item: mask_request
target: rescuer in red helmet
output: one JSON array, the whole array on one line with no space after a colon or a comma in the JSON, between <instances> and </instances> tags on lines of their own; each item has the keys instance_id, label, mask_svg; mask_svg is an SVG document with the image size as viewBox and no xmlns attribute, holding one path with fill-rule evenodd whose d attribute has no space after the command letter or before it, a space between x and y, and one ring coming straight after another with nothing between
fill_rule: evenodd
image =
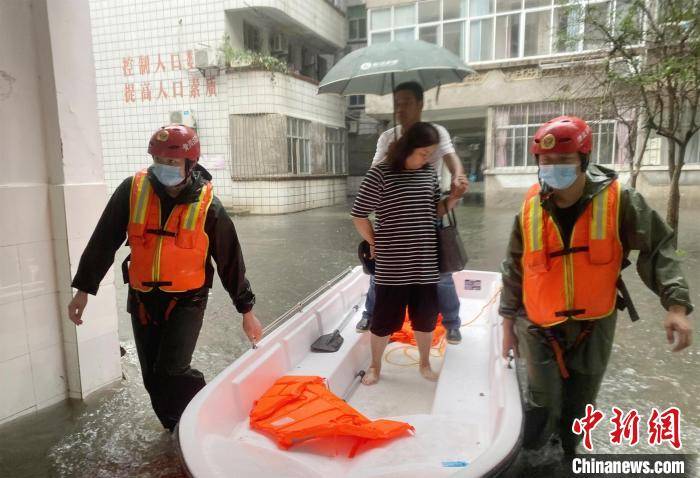
<instances>
[{"instance_id":1,"label":"rescuer in red helmet","mask_svg":"<svg viewBox=\"0 0 700 478\"><path fill-rule=\"evenodd\" d=\"M502 265L503 283L500 312L503 318L503 354L506 358L511 350L526 360L528 378L523 447L536 450L547 443L560 441L566 458L571 458L582 436L572 430L574 419L584 417L587 403L594 405L611 352L618 308L628 307L633 321L637 316L620 276L630 250L638 250L637 270L645 284L660 297L662 305L667 311L663 326L669 343L676 341L672 351L679 351L691 345L693 327L686 316L693 310L687 285L673 246L674 233L638 192L621 184L615 171L591 163L592 131L584 120L571 116L561 116L542 125L534 136L531 151L537 160L539 181L528 190L514 224L506 257ZM612 158L600 158L600 162L612 163Z\"/></svg>"},{"instance_id":2,"label":"rescuer in red helmet","mask_svg":"<svg viewBox=\"0 0 700 478\"><path fill-rule=\"evenodd\" d=\"M133 332L145 386L150 396L153 408L164 427L172 431L190 400L205 384L203 374L189 365L201 327L214 272L211 258L216 262L218 273L236 308L243 316L243 331L253 343L261 338L262 328L252 310L256 299L246 278L242 252L233 223L213 191L210 174L197 164L200 154L199 138L193 128L173 124L159 129L151 137L147 152L154 158L151 166L124 180L111 197L82 256L72 286L77 292L68 306L69 319L80 326L89 294L95 295L102 280L113 263L116 251L127 239L131 254L122 266L125 281L129 284L127 308L132 317Z\"/></svg>"}]
</instances>

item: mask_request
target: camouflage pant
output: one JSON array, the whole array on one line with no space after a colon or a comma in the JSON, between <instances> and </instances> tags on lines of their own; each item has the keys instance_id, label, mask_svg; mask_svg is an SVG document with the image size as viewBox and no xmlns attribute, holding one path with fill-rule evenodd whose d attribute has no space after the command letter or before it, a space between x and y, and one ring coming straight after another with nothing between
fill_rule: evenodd
<instances>
[{"instance_id":1,"label":"camouflage pant","mask_svg":"<svg viewBox=\"0 0 700 478\"><path fill-rule=\"evenodd\" d=\"M571 320L553 327L552 330L565 353L565 363L570 376L567 380L562 377L554 354L546 339L538 328L525 319L517 318L515 325L515 330L518 340L520 356L525 362L527 371L527 391L525 399L525 421L523 446L528 449L536 449L542 447L553 434L559 434L565 454L573 454L581 437L572 433L571 429L573 420L584 415L586 404L594 404L608 363L613 342L617 315L614 312L611 316L597 320L590 336L576 348L572 346L583 326L582 322Z\"/></svg>"}]
</instances>

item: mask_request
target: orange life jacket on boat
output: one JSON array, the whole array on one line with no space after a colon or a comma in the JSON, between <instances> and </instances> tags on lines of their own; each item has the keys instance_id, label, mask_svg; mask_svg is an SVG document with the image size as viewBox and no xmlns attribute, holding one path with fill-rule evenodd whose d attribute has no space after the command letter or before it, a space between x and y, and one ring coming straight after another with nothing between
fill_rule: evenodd
<instances>
[{"instance_id":1,"label":"orange life jacket on boat","mask_svg":"<svg viewBox=\"0 0 700 478\"><path fill-rule=\"evenodd\" d=\"M286 449L303 441L314 438L343 436L356 437L358 441L350 452L350 457L354 456L357 449L361 444L369 440L393 438L414 429L411 425L402 422L387 420L372 421L365 417L328 389L324 378L316 376L282 376L255 402L250 414L250 428L269 433L281 447Z\"/></svg>"},{"instance_id":2,"label":"orange life jacket on boat","mask_svg":"<svg viewBox=\"0 0 700 478\"><path fill-rule=\"evenodd\" d=\"M592 320L607 317L616 309L617 285L624 253L619 235L620 186L616 179L594 196L574 225L569 244L564 244L560 230L551 216L541 207L540 188L538 183L528 191L523 204L520 217L523 242L522 266L523 270L523 300L529 320L542 327L549 327L572 318L576 320Z\"/></svg>"},{"instance_id":3,"label":"orange life jacket on boat","mask_svg":"<svg viewBox=\"0 0 700 478\"><path fill-rule=\"evenodd\" d=\"M155 286L166 292L181 292L201 288L205 282L205 268L209 243L209 239L204 230L205 219L213 197L213 187L208 181L202 188L198 200L192 203L175 205L162 230L160 201L148 179L146 170L142 170L135 175L132 182L130 201L130 215L128 227L128 241L131 251L131 257L129 267L129 281L131 288L148 293Z\"/></svg>"},{"instance_id":4,"label":"orange life jacket on boat","mask_svg":"<svg viewBox=\"0 0 700 478\"><path fill-rule=\"evenodd\" d=\"M399 342L415 346L417 345L414 332L412 328L409 315L407 310L403 324L401 329L393 333L390 338L390 342ZM433 333L431 345L434 347L440 344L443 338L446 334L446 330L442 324L442 315L438 313L438 317L435 329Z\"/></svg>"}]
</instances>

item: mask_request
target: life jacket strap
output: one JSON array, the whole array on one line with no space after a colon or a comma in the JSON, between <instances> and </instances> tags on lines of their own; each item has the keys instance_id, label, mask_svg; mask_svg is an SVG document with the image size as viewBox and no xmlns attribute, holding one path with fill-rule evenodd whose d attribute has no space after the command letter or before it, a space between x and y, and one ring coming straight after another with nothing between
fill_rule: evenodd
<instances>
[{"instance_id":1,"label":"life jacket strap","mask_svg":"<svg viewBox=\"0 0 700 478\"><path fill-rule=\"evenodd\" d=\"M555 316L558 317L574 317L574 316L582 314L586 312L586 309L568 309L570 310L566 310L555 312Z\"/></svg>"},{"instance_id":2,"label":"life jacket strap","mask_svg":"<svg viewBox=\"0 0 700 478\"><path fill-rule=\"evenodd\" d=\"M576 253L589 251L589 246L576 246L578 247L565 248L558 251L553 252L549 254L549 257L556 257Z\"/></svg>"},{"instance_id":3,"label":"life jacket strap","mask_svg":"<svg viewBox=\"0 0 700 478\"><path fill-rule=\"evenodd\" d=\"M177 233L161 229L146 229L146 233L162 236L175 237Z\"/></svg>"}]
</instances>

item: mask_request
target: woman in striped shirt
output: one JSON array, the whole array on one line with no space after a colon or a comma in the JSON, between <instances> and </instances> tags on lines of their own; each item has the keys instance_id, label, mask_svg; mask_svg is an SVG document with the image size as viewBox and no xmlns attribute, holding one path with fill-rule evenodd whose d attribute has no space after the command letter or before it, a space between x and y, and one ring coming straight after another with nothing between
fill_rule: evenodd
<instances>
[{"instance_id":1,"label":"woman in striped shirt","mask_svg":"<svg viewBox=\"0 0 700 478\"><path fill-rule=\"evenodd\" d=\"M439 133L433 125L418 121L400 139L392 144L385 160L369 170L362 183L351 212L356 229L370 245L372 256L376 258L376 297L373 320L370 326L372 362L362 381L368 386L379 381L382 357L391 333L401 329L407 307L420 355L420 373L427 379L436 381L437 375L430 367L429 356L432 337L438 315L437 296L437 284L439 280L436 220L452 208L466 191L467 181L463 175L457 178L461 187L454 187L446 200L441 202L435 169L428 164L428 159L439 143ZM367 218L373 211L376 217L376 229Z\"/></svg>"}]
</instances>

